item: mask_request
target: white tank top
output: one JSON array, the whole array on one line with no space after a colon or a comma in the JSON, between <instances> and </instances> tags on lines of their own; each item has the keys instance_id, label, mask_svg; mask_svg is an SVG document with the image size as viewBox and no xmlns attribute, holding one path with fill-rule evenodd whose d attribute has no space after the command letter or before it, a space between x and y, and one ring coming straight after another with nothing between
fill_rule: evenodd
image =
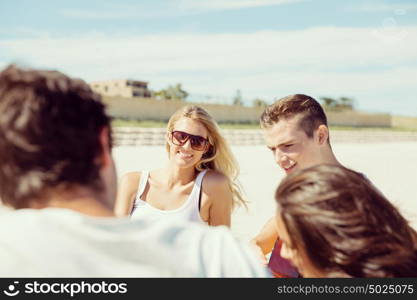
<instances>
[{"instance_id":1,"label":"white tank top","mask_svg":"<svg viewBox=\"0 0 417 300\"><path fill-rule=\"evenodd\" d=\"M142 172L135 200L131 214L131 218L137 219L144 217L157 220L163 218L170 218L174 220L188 221L192 221L204 224L208 224L201 218L199 211L199 203L202 179L208 170L204 170L199 173L196 179L191 193L187 199L179 208L171 210L162 210L154 207L145 201L142 200L141 197L145 190L149 176L149 171L144 171Z\"/></svg>"}]
</instances>

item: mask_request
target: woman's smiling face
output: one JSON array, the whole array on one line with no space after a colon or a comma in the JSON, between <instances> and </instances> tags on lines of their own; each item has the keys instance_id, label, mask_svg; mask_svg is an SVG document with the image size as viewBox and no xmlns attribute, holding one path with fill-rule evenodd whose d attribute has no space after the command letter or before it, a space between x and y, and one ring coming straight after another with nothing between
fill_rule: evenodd
<instances>
[{"instance_id":1,"label":"woman's smiling face","mask_svg":"<svg viewBox=\"0 0 417 300\"><path fill-rule=\"evenodd\" d=\"M170 148L170 160L180 167L185 168L189 167L193 167L201 160L205 150L200 151L192 149L190 138L182 146L176 145L172 142L172 132L169 132L167 137ZM208 140L208 132L204 125L198 121L196 121L186 117L183 117L175 123L172 131L179 131L193 135L202 137Z\"/></svg>"}]
</instances>

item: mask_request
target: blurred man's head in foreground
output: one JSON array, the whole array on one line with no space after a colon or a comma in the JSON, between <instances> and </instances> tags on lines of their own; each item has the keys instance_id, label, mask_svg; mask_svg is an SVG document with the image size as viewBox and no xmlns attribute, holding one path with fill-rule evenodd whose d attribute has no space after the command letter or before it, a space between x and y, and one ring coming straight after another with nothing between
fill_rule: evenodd
<instances>
[{"instance_id":1,"label":"blurred man's head in foreground","mask_svg":"<svg viewBox=\"0 0 417 300\"><path fill-rule=\"evenodd\" d=\"M112 144L111 139L110 118L106 115L104 106L100 100L100 96L94 93L84 81L71 78L57 71L27 70L11 65L0 73L0 194L3 204L16 208L36 208L47 207L50 200L76 190L92 195L108 207L112 208L116 187L116 176L111 151Z\"/></svg>"}]
</instances>

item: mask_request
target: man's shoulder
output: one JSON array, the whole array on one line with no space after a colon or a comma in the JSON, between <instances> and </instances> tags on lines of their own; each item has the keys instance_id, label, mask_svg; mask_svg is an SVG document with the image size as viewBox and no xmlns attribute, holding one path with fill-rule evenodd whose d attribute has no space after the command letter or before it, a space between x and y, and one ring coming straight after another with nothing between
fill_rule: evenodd
<instances>
[{"instance_id":1,"label":"man's shoulder","mask_svg":"<svg viewBox=\"0 0 417 300\"><path fill-rule=\"evenodd\" d=\"M207 226L207 225L189 221L174 221L167 219L153 220L145 218L141 219L131 220L128 227L132 230L138 230L141 235L158 237L158 241L169 244L178 243L178 240L182 239L187 240L189 244L196 240L208 239L213 237L222 238L233 238L228 228L224 226L212 227Z\"/></svg>"},{"instance_id":2,"label":"man's shoulder","mask_svg":"<svg viewBox=\"0 0 417 300\"><path fill-rule=\"evenodd\" d=\"M7 246L8 252L0 251L0 257L9 258L10 264L18 264L26 270L30 266L36 266L33 272L19 273L9 273L15 269L12 265L4 274L44 274L44 276L67 276L71 274L95 276L163 276L162 274L181 277L265 277L267 273L247 247L235 239L229 229L223 226L214 227L188 222L174 222L167 220L154 220L145 218L136 220L125 218L96 218L84 216L75 212L54 210L41 211L23 210L4 213L0 219L0 246ZM51 260L53 256L60 261L59 268L46 267L45 263ZM74 262L84 261L84 265L78 265ZM21 251L29 247L31 251ZM102 265L104 256L106 264ZM90 265L86 270L85 264Z\"/></svg>"},{"instance_id":3,"label":"man's shoulder","mask_svg":"<svg viewBox=\"0 0 417 300\"><path fill-rule=\"evenodd\" d=\"M192 223L178 223L174 225L167 226L160 232L159 237L163 244L160 248L171 252L177 251L175 259L182 262L180 265L176 265L176 275L183 276L204 277L268 277L269 273L266 269L260 262L253 251L250 247L235 238L228 227L224 226L210 227L206 225Z\"/></svg>"}]
</instances>

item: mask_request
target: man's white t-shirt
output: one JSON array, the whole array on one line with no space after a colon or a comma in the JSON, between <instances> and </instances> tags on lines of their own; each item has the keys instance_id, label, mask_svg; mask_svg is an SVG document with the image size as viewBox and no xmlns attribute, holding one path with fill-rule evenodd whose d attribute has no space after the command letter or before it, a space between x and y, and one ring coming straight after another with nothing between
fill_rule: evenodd
<instances>
[{"instance_id":1,"label":"man's white t-shirt","mask_svg":"<svg viewBox=\"0 0 417 300\"><path fill-rule=\"evenodd\" d=\"M225 226L214 228L194 223L174 223L167 221L132 220L127 218L118 219L114 218L90 217L68 209L47 208L40 210L25 209L0 213L0 277L269 277L270 275L266 268L260 264L252 249L236 240Z\"/></svg>"}]
</instances>

